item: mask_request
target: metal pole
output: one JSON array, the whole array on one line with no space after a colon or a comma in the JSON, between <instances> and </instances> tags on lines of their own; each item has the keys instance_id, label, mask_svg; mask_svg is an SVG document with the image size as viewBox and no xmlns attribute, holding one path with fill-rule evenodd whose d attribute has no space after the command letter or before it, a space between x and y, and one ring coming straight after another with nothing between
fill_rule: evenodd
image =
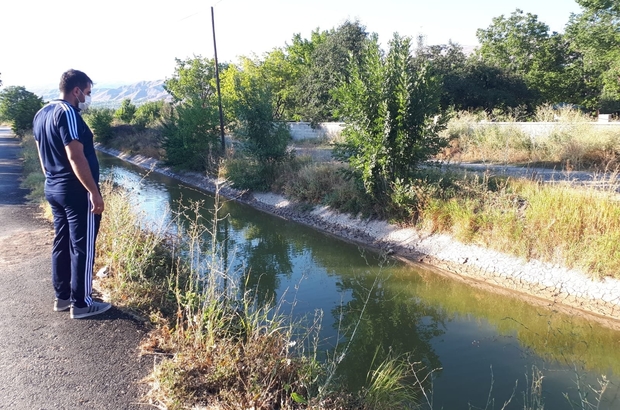
<instances>
[{"instance_id":1,"label":"metal pole","mask_svg":"<svg viewBox=\"0 0 620 410\"><path fill-rule=\"evenodd\" d=\"M214 48L215 62L215 66L216 82L218 98L220 123L222 153L225 154L225 139L224 122L223 115L221 94L220 90L219 67L218 63L216 42L214 20L214 10L211 6L212 27Z\"/></svg>"}]
</instances>

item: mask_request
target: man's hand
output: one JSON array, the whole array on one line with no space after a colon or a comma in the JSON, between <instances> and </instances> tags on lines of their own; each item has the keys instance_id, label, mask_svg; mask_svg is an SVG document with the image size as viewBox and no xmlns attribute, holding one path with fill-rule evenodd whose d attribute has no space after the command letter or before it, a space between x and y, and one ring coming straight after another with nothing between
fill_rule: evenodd
<instances>
[{"instance_id":1,"label":"man's hand","mask_svg":"<svg viewBox=\"0 0 620 410\"><path fill-rule=\"evenodd\" d=\"M91 208L91 212L92 212L96 214L102 214L105 208L104 202L102 196L97 192L94 193L96 194L90 194Z\"/></svg>"}]
</instances>

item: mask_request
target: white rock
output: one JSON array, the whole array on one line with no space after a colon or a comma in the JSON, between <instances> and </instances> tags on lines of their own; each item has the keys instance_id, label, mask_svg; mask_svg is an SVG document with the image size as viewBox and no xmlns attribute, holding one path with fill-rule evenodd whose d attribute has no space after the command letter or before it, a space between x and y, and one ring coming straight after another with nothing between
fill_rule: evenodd
<instances>
[{"instance_id":1,"label":"white rock","mask_svg":"<svg viewBox=\"0 0 620 410\"><path fill-rule=\"evenodd\" d=\"M106 266L104 267L102 267L96 274L97 277L99 278L103 278L107 277L109 272L109 268Z\"/></svg>"}]
</instances>

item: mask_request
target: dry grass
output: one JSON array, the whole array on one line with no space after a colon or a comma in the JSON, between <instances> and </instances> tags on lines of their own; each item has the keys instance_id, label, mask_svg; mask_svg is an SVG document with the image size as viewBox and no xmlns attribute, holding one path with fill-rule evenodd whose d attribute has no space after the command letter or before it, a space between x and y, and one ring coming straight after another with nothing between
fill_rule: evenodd
<instances>
[{"instance_id":1,"label":"dry grass","mask_svg":"<svg viewBox=\"0 0 620 410\"><path fill-rule=\"evenodd\" d=\"M581 269L597 277L609 276L620 277L620 202L613 183L607 192L591 188L576 188L566 184L551 185L527 180L497 180L476 176L454 177L452 189L428 199L422 207L420 224L429 231L446 232L465 242L471 242L528 259L538 259Z\"/></svg>"},{"instance_id":2,"label":"dry grass","mask_svg":"<svg viewBox=\"0 0 620 410\"><path fill-rule=\"evenodd\" d=\"M173 311L170 301L171 296L168 284L168 277L174 266L173 256L168 247L169 243L166 233L168 227L164 216L159 224L150 224L150 230L144 230L144 215L136 211L131 198L131 193L107 181L102 184L101 190L106 204L106 210L103 215L100 231L97 239L96 256L97 267L107 267L109 271L108 279L101 282L101 286L113 303L148 314L154 307L163 312Z\"/></svg>"},{"instance_id":3,"label":"dry grass","mask_svg":"<svg viewBox=\"0 0 620 410\"><path fill-rule=\"evenodd\" d=\"M113 128L113 137L106 145L109 147L131 155L141 155L159 160L163 157L163 150L161 147L161 134L159 128L152 128L138 129L130 125L117 124Z\"/></svg>"},{"instance_id":4,"label":"dry grass","mask_svg":"<svg viewBox=\"0 0 620 410\"><path fill-rule=\"evenodd\" d=\"M539 135L531 137L523 131L514 118L503 118L507 124L498 124L491 121L486 117L466 112L457 113L448 124L446 135L455 138L450 148L443 153L442 159L471 162L481 161L494 163L529 164L537 164L560 168L575 169L591 169L598 170L613 169L620 164L620 128L597 128L590 117L570 108L556 110L544 105L537 110L535 117L538 121L548 122L547 128Z\"/></svg>"}]
</instances>

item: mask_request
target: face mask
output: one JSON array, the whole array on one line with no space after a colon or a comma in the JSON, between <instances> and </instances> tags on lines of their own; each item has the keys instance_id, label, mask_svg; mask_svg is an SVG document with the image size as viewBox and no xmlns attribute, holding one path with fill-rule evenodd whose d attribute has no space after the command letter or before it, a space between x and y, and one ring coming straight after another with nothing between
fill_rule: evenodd
<instances>
[{"instance_id":1,"label":"face mask","mask_svg":"<svg viewBox=\"0 0 620 410\"><path fill-rule=\"evenodd\" d=\"M80 102L78 98L78 107L80 110L84 110L88 109L91 103L91 96L87 95L86 96L80 88L80 91L84 97L85 99L85 101L84 102Z\"/></svg>"}]
</instances>

